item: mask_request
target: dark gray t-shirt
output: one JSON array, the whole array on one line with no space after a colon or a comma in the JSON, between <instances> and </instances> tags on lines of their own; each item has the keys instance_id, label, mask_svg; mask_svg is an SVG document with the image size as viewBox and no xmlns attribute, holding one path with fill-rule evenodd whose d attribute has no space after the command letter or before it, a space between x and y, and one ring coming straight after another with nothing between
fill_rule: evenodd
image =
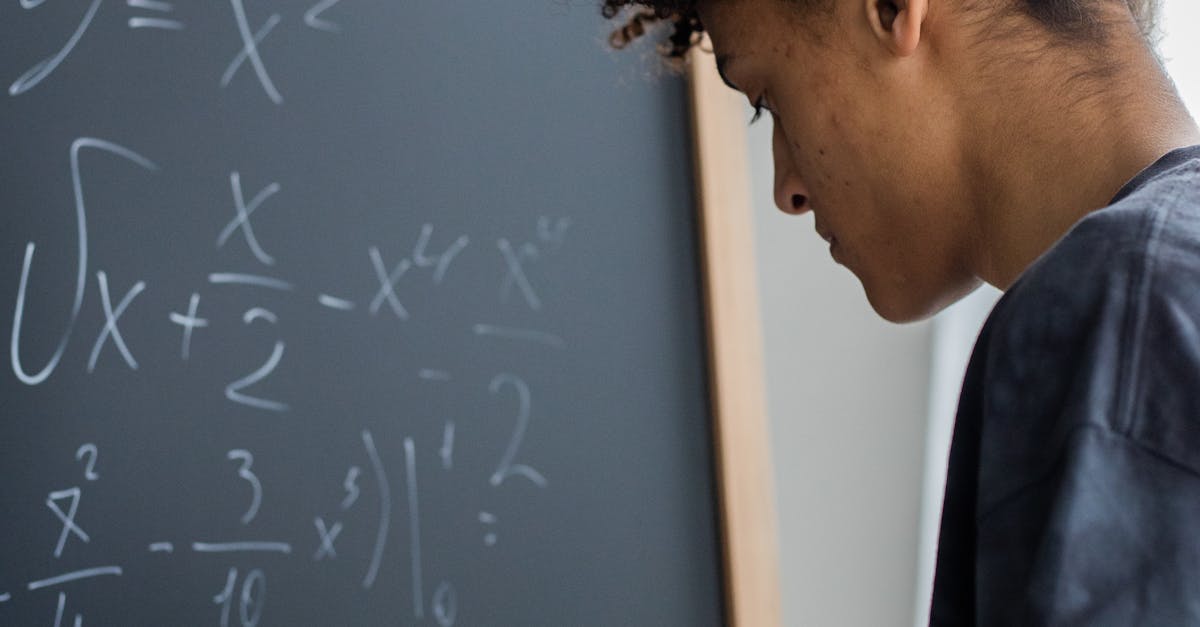
<instances>
[{"instance_id":1,"label":"dark gray t-shirt","mask_svg":"<svg viewBox=\"0 0 1200 627\"><path fill-rule=\"evenodd\" d=\"M1172 151L1128 183L1109 206L1086 215L1024 272L997 303L979 335L963 383L950 454L931 610L931 625L1131 627L1200 625L1200 150L1200 146Z\"/></svg>"}]
</instances>

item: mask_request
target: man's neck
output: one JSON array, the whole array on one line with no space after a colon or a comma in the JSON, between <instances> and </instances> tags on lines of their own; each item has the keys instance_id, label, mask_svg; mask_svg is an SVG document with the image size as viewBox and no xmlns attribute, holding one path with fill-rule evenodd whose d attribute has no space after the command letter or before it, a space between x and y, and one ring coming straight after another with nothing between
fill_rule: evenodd
<instances>
[{"instance_id":1,"label":"man's neck","mask_svg":"<svg viewBox=\"0 0 1200 627\"><path fill-rule=\"evenodd\" d=\"M977 178L984 182L972 204L978 227L970 256L976 276L1001 289L1007 289L1036 258L1046 251L1083 216L1107 205L1120 188L1140 171L1174 148L1200 143L1200 132L1153 54L1138 39L1105 54L1120 54L1129 60L1098 84L1051 75L1057 70L1046 64L1029 71L1047 74L1033 81L1025 77L1016 85L997 87L995 94L1004 94L1003 99L990 103L991 115L982 117L973 143L989 153L974 160ZM1057 86L1049 99L1045 85Z\"/></svg>"}]
</instances>

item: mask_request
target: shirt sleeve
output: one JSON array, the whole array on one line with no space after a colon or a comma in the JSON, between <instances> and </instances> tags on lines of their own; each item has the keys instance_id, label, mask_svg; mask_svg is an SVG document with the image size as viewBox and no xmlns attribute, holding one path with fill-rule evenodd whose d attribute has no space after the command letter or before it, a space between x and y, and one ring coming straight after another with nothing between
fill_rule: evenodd
<instances>
[{"instance_id":1,"label":"shirt sleeve","mask_svg":"<svg viewBox=\"0 0 1200 627\"><path fill-rule=\"evenodd\" d=\"M1076 277L1072 286L1067 273L1037 291L1038 298L1014 304L1010 321L994 346L984 386L990 386L984 414L979 507L976 513L975 599L977 623L982 626L1065 627L1200 626L1200 402L1200 285L1197 255L1171 253L1108 266L1104 274L1084 274L1085 264L1062 265Z\"/></svg>"},{"instance_id":2,"label":"shirt sleeve","mask_svg":"<svg viewBox=\"0 0 1200 627\"><path fill-rule=\"evenodd\" d=\"M1087 424L1073 431L1058 461L1046 475L1006 499L977 521L977 583L978 623L982 626L1108 627L1200 625L1200 480L1190 471L1121 435Z\"/></svg>"}]
</instances>

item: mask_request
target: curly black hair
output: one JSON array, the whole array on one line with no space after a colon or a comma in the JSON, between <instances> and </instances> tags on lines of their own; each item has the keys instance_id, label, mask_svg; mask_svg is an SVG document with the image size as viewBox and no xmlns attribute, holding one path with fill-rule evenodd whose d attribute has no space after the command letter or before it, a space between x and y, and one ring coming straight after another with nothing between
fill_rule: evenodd
<instances>
[{"instance_id":1,"label":"curly black hair","mask_svg":"<svg viewBox=\"0 0 1200 627\"><path fill-rule=\"evenodd\" d=\"M657 23L668 23L674 27L660 51L670 60L682 60L690 48L699 41L704 30L696 11L697 0L602 0L601 12L607 19L615 19L629 8L631 12L626 22L610 34L610 44L618 50L645 34L649 27ZM1052 32L1073 39L1092 39L1104 32L1099 23L1099 7L1104 1L1123 1L1148 39L1153 39L1156 31L1156 17L1161 0L985 0L974 4L992 5L1003 2L1013 2L1019 10L1032 17Z\"/></svg>"},{"instance_id":2,"label":"curly black hair","mask_svg":"<svg viewBox=\"0 0 1200 627\"><path fill-rule=\"evenodd\" d=\"M663 55L670 60L681 61L692 47L700 40L703 28L695 9L696 0L603 0L601 11L606 19L615 19L627 8L632 9L625 24L612 32L609 39L611 45L619 50L644 35L650 26L660 22L673 24L673 29L660 49Z\"/></svg>"}]
</instances>

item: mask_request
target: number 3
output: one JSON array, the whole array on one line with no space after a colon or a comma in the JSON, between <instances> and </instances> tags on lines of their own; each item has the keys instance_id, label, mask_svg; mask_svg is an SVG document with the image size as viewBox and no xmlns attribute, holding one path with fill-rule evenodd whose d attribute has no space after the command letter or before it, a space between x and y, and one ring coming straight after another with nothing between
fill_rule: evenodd
<instances>
[{"instance_id":1,"label":"number 3","mask_svg":"<svg viewBox=\"0 0 1200 627\"><path fill-rule=\"evenodd\" d=\"M253 489L252 500L249 508L241 518L242 524L247 524L255 518L261 502L262 492L261 484L258 478L250 469L253 463L253 456L248 451L240 449L235 449L228 452L226 457L230 460L242 460L243 462L238 472L239 476L251 484Z\"/></svg>"}]
</instances>

